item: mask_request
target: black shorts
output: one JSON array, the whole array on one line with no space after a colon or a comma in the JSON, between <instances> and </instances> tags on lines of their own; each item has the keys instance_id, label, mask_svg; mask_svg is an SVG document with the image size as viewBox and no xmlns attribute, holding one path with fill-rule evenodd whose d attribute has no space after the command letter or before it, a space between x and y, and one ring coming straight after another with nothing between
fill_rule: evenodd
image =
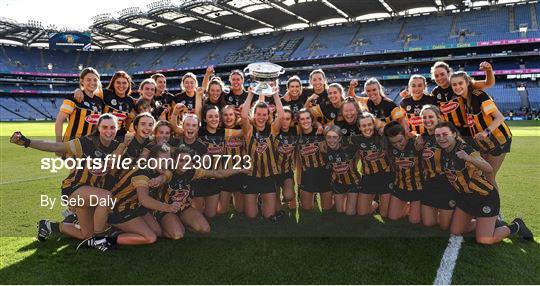
<instances>
[{"instance_id":1,"label":"black shorts","mask_svg":"<svg viewBox=\"0 0 540 286\"><path fill-rule=\"evenodd\" d=\"M355 193L359 193L361 189L361 186L359 185L351 184L353 185L348 185L336 183L332 183L331 186L331 187L333 194L340 194Z\"/></svg>"},{"instance_id":2,"label":"black shorts","mask_svg":"<svg viewBox=\"0 0 540 286\"><path fill-rule=\"evenodd\" d=\"M193 183L192 197L206 197L215 195L220 193L222 189L222 180L220 179L203 179L199 180L195 180Z\"/></svg>"},{"instance_id":3,"label":"black shorts","mask_svg":"<svg viewBox=\"0 0 540 286\"><path fill-rule=\"evenodd\" d=\"M276 191L276 186L275 181L273 176L269 177L265 177L261 178L252 176L246 176L244 182L242 190L242 194L261 194L272 193Z\"/></svg>"},{"instance_id":4,"label":"black shorts","mask_svg":"<svg viewBox=\"0 0 540 286\"><path fill-rule=\"evenodd\" d=\"M299 185L299 189L306 192L315 193L322 193L331 191L330 180L331 182L331 176L330 171L324 168L310 168L302 172L301 177L301 181Z\"/></svg>"},{"instance_id":5,"label":"black shorts","mask_svg":"<svg viewBox=\"0 0 540 286\"><path fill-rule=\"evenodd\" d=\"M477 192L471 193L459 193L457 196L457 204L456 206L468 214L475 217L489 217L498 216L500 209L500 201L498 191L495 189L487 195L481 195Z\"/></svg>"},{"instance_id":6,"label":"black shorts","mask_svg":"<svg viewBox=\"0 0 540 286\"><path fill-rule=\"evenodd\" d=\"M364 175L361 182L362 186L360 193L367 194L387 194L392 192L394 179L394 174L389 172L382 172L369 175Z\"/></svg>"},{"instance_id":7,"label":"black shorts","mask_svg":"<svg viewBox=\"0 0 540 286\"><path fill-rule=\"evenodd\" d=\"M138 217L143 216L148 213L148 209L140 206L134 209L126 210L125 210L121 212L116 212L114 211L108 215L108 223L111 224L120 224L131 220Z\"/></svg>"},{"instance_id":8,"label":"black shorts","mask_svg":"<svg viewBox=\"0 0 540 286\"><path fill-rule=\"evenodd\" d=\"M157 222L161 223L161 219L167 214L169 214L169 212L154 211L154 213L153 214L157 221ZM180 210L175 214L179 215L180 214L187 209L191 207L191 205L188 205L188 206Z\"/></svg>"},{"instance_id":9,"label":"black shorts","mask_svg":"<svg viewBox=\"0 0 540 286\"><path fill-rule=\"evenodd\" d=\"M422 200L424 193L423 195L424 190L416 190L410 191L412 190L406 190L395 188L392 193L392 195L399 199L403 201L410 202L418 201Z\"/></svg>"},{"instance_id":10,"label":"black shorts","mask_svg":"<svg viewBox=\"0 0 540 286\"><path fill-rule=\"evenodd\" d=\"M241 192L243 187L244 182L246 175L244 174L238 174L236 175L222 179L222 184L223 186L222 191L229 192Z\"/></svg>"},{"instance_id":11,"label":"black shorts","mask_svg":"<svg viewBox=\"0 0 540 286\"><path fill-rule=\"evenodd\" d=\"M292 172L287 172L287 173L276 175L274 178L277 185L278 186L280 187L284 185L285 180L289 179L293 179L293 185L294 183L294 173Z\"/></svg>"},{"instance_id":12,"label":"black shorts","mask_svg":"<svg viewBox=\"0 0 540 286\"><path fill-rule=\"evenodd\" d=\"M456 207L457 193L453 188L444 175L439 175L435 177L426 181L424 187L423 196L421 200L423 205L426 205L437 209L448 210L452 210Z\"/></svg>"},{"instance_id":13,"label":"black shorts","mask_svg":"<svg viewBox=\"0 0 540 286\"><path fill-rule=\"evenodd\" d=\"M490 150L484 151L481 152L484 154L488 154L494 156L499 156L503 154L508 153L510 152L512 139L511 137L507 142L501 145L499 145L494 148Z\"/></svg>"}]
</instances>

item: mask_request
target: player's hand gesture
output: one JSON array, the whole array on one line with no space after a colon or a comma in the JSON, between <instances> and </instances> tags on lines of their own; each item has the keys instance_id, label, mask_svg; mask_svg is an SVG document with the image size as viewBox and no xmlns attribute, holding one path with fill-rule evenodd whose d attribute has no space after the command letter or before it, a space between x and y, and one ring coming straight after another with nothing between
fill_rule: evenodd
<instances>
[{"instance_id":1,"label":"player's hand gesture","mask_svg":"<svg viewBox=\"0 0 540 286\"><path fill-rule=\"evenodd\" d=\"M467 161L469 161L473 158L463 150L461 150L456 152L456 156L460 159Z\"/></svg>"},{"instance_id":2,"label":"player's hand gesture","mask_svg":"<svg viewBox=\"0 0 540 286\"><path fill-rule=\"evenodd\" d=\"M167 211L171 213L177 213L180 209L180 202L174 202L168 205L167 206Z\"/></svg>"},{"instance_id":3,"label":"player's hand gesture","mask_svg":"<svg viewBox=\"0 0 540 286\"><path fill-rule=\"evenodd\" d=\"M479 68L482 71L492 71L493 69L492 65L489 62L485 61L480 63Z\"/></svg>"},{"instance_id":4,"label":"player's hand gesture","mask_svg":"<svg viewBox=\"0 0 540 286\"><path fill-rule=\"evenodd\" d=\"M25 140L22 139L25 138L20 131L17 131L13 133L10 139L10 143L13 143L22 146L24 146Z\"/></svg>"}]
</instances>

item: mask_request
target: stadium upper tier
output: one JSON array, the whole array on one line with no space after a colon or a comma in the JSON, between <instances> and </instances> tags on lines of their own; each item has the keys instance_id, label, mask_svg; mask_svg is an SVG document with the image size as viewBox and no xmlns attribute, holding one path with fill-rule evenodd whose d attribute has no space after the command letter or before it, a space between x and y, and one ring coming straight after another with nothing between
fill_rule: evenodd
<instances>
[{"instance_id":1,"label":"stadium upper tier","mask_svg":"<svg viewBox=\"0 0 540 286\"><path fill-rule=\"evenodd\" d=\"M418 48L428 49L443 45L473 45L488 41L526 39L540 39L538 27L540 7L539 2L512 6L494 6L466 12L455 13L448 11L427 15L394 18L380 21L347 23L329 27L316 27L286 32L282 31L256 36L245 36L232 39L148 49L76 51L68 51L6 46L0 46L0 71L5 73L13 71L66 73L78 73L80 66L93 66L103 73L111 73L120 69L133 73L166 69L183 69L198 68L209 65L234 64L265 60L276 61L298 60L329 56L333 57L414 50Z\"/></svg>"}]
</instances>

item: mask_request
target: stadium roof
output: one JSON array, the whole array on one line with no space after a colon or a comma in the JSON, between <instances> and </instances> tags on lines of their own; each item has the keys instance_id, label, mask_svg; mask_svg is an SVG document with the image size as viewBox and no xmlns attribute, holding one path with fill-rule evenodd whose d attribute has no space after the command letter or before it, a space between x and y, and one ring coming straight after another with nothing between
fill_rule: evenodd
<instances>
[{"instance_id":1,"label":"stadium roof","mask_svg":"<svg viewBox=\"0 0 540 286\"><path fill-rule=\"evenodd\" d=\"M125 8L114 16L110 13L97 15L92 18L94 24L89 27L94 45L104 48L122 45L137 47L151 44L156 45L164 45L199 40L209 40L226 36L239 36L259 32L273 31L296 26L314 26L319 25L331 19L343 22L357 20L361 17L372 14L386 14L393 16L415 8L434 8L441 10L450 5L462 6L462 0L298 0L161 0L147 5L147 10L142 10L138 7ZM43 28L40 23L21 24L5 18L0 18L0 39L14 41L27 46L36 43L48 43L48 32L57 32L53 27Z\"/></svg>"}]
</instances>

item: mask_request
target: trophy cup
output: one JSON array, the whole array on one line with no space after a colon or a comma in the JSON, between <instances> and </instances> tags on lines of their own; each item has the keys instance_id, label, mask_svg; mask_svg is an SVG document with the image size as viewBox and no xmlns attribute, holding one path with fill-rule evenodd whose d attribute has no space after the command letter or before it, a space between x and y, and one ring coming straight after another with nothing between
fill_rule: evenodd
<instances>
[{"instance_id":1,"label":"trophy cup","mask_svg":"<svg viewBox=\"0 0 540 286\"><path fill-rule=\"evenodd\" d=\"M256 83L253 93L257 95L263 95L267 97L273 96L273 91L272 86L268 83L276 81L280 75L284 74L284 68L276 64L268 62L258 62L250 64L244 69L244 73L246 76L250 76L252 81Z\"/></svg>"}]
</instances>

